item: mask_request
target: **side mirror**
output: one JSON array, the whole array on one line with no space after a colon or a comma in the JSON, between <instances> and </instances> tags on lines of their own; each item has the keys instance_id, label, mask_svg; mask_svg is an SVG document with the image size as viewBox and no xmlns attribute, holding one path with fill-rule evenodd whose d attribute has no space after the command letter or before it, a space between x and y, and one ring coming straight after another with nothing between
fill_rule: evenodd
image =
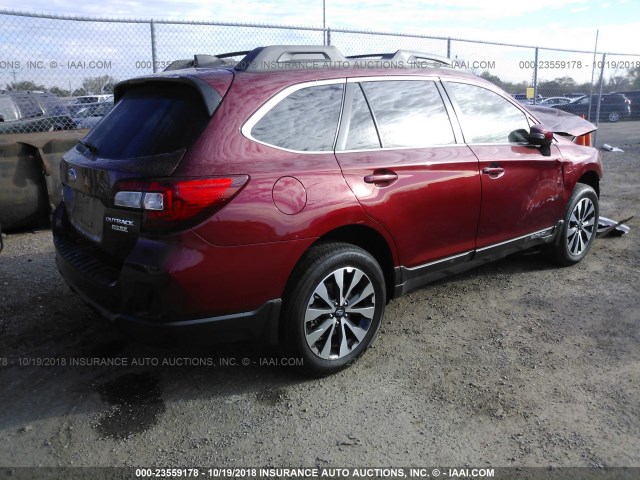
<instances>
[{"instance_id":1,"label":"side mirror","mask_svg":"<svg viewBox=\"0 0 640 480\"><path fill-rule=\"evenodd\" d=\"M539 146L548 146L552 143L553 137L553 132L545 126L541 124L531 125L529 136L529 144Z\"/></svg>"}]
</instances>

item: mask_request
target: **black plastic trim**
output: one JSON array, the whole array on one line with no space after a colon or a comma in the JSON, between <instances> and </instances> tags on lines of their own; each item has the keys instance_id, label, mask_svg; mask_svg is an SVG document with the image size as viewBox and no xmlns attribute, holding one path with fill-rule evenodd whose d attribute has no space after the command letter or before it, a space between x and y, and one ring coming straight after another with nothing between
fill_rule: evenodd
<instances>
[{"instance_id":1,"label":"black plastic trim","mask_svg":"<svg viewBox=\"0 0 640 480\"><path fill-rule=\"evenodd\" d=\"M156 83L174 83L187 85L197 90L201 96L205 104L209 116L212 116L222 99L221 95L211 86L203 80L199 78L185 75L179 76L156 76L140 77L127 80L117 83L114 89L114 103L117 103L129 89L145 84Z\"/></svg>"},{"instance_id":2,"label":"black plastic trim","mask_svg":"<svg viewBox=\"0 0 640 480\"><path fill-rule=\"evenodd\" d=\"M236 71L253 72L259 72L290 68L303 62L307 62L330 63L340 64L341 63L347 63L347 59L339 52L335 46L305 45L275 45L271 46L258 47L247 54L235 67Z\"/></svg>"},{"instance_id":3,"label":"black plastic trim","mask_svg":"<svg viewBox=\"0 0 640 480\"><path fill-rule=\"evenodd\" d=\"M553 243L556 239L558 232L562 231L563 221L561 220L554 226L503 242L435 261L427 264L409 268L404 266L396 267L394 271L394 286L393 298L399 297L432 282L460 273L475 267L507 256L511 254L538 246Z\"/></svg>"}]
</instances>

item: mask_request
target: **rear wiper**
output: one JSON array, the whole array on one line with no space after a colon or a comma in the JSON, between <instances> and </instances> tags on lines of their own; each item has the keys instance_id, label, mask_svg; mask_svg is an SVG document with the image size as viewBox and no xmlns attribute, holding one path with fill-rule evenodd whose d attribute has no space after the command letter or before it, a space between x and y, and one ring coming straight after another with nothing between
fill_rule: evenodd
<instances>
[{"instance_id":1,"label":"rear wiper","mask_svg":"<svg viewBox=\"0 0 640 480\"><path fill-rule=\"evenodd\" d=\"M82 140L82 139L77 142L82 145L86 148L92 153L97 153L97 147L91 143L85 140Z\"/></svg>"}]
</instances>

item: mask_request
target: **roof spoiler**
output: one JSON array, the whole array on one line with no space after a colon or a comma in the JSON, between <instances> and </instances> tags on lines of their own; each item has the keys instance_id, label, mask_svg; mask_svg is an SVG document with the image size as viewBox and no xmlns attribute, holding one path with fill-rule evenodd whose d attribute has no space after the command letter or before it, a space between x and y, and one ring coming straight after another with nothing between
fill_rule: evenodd
<instances>
[{"instance_id":1,"label":"roof spoiler","mask_svg":"<svg viewBox=\"0 0 640 480\"><path fill-rule=\"evenodd\" d=\"M210 85L198 77L186 76L149 76L131 79L120 82L114 86L114 104L118 102L127 91L137 86L148 83L173 84L181 84L189 86L195 89L201 96L205 104L209 116L213 115L222 98L220 94Z\"/></svg>"}]
</instances>

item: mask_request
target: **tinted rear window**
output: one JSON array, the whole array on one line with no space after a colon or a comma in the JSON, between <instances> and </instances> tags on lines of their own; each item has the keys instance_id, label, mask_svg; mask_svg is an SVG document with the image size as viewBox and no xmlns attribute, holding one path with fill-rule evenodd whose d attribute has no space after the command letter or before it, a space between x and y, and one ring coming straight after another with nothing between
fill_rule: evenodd
<instances>
[{"instance_id":1,"label":"tinted rear window","mask_svg":"<svg viewBox=\"0 0 640 480\"><path fill-rule=\"evenodd\" d=\"M39 105L36 98L31 95L18 95L14 96L14 100L19 109L22 118L30 118L43 115L43 111Z\"/></svg>"},{"instance_id":2,"label":"tinted rear window","mask_svg":"<svg viewBox=\"0 0 640 480\"><path fill-rule=\"evenodd\" d=\"M111 159L124 159L159 155L174 152L188 148L195 140L209 120L203 99L195 89L182 85L173 84L166 86L141 86L128 91L99 125L94 128L85 140L95 146L99 157Z\"/></svg>"},{"instance_id":3,"label":"tinted rear window","mask_svg":"<svg viewBox=\"0 0 640 480\"><path fill-rule=\"evenodd\" d=\"M46 116L50 116L69 115L68 110L57 97L50 95L44 95L37 98Z\"/></svg>"}]
</instances>

